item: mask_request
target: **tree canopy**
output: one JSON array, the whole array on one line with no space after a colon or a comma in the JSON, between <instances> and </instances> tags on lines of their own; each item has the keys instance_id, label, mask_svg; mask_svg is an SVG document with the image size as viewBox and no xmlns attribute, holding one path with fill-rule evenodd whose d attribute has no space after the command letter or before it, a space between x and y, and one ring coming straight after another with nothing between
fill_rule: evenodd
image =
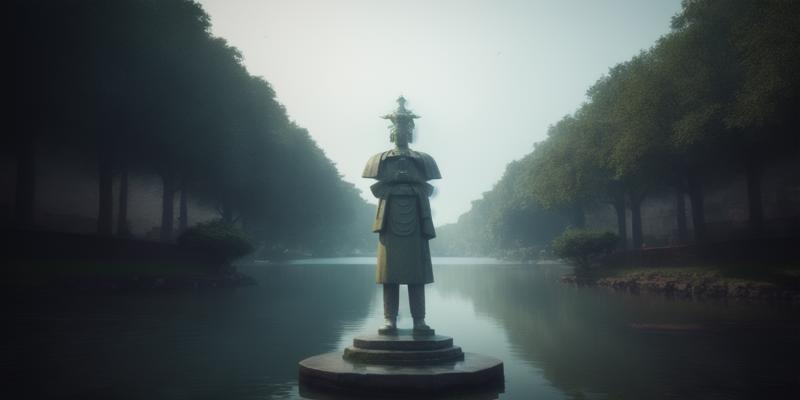
<instances>
[{"instance_id":1,"label":"tree canopy","mask_svg":"<svg viewBox=\"0 0 800 400\"><path fill-rule=\"evenodd\" d=\"M275 245L319 252L350 251L358 245L361 230L369 235L369 207L354 186L343 181L336 168L305 130L291 121L268 81L248 73L238 50L210 33L210 19L198 3L188 0L67 0L61 1L30 0L12 2L15 59L12 65L12 95L14 102L10 147L17 160L19 225L31 224L30 208L35 207L34 172L36 149L43 141L71 147L97 162L98 192L98 233L112 233L113 178L132 173L156 173L163 181L162 239L173 240L174 196L181 193L180 221L186 221L186 194L215 206L223 220L240 223L254 236Z\"/></svg>"},{"instance_id":2,"label":"tree canopy","mask_svg":"<svg viewBox=\"0 0 800 400\"><path fill-rule=\"evenodd\" d=\"M494 233L506 242L519 241L523 247L534 243L521 232L535 232L542 228L543 220L530 220L524 230L510 224L492 226L491 221L521 221L515 217L525 203L567 214L572 226L581 227L585 210L599 203L612 203L617 214L618 234L623 240L627 235L626 207L631 212L632 247L639 248L643 243L641 203L648 194L670 190L675 192L680 241L687 241L684 193L690 197L695 240L702 241L705 236L703 181L714 180L722 173L745 173L751 224L754 233L758 233L762 223L761 184L764 163L779 157L798 157L797 120L790 114L799 107L800 77L796 72L800 62L800 5L796 2L777 0L754 2L726 2L711 0L685 0L681 11L673 18L672 29L650 48L613 67L587 91L587 101L579 109L552 125L545 140L536 144L531 154L510 164L505 176L450 231L471 230L482 225L500 227L500 233ZM516 198L505 193L511 179L518 192Z\"/></svg>"}]
</instances>

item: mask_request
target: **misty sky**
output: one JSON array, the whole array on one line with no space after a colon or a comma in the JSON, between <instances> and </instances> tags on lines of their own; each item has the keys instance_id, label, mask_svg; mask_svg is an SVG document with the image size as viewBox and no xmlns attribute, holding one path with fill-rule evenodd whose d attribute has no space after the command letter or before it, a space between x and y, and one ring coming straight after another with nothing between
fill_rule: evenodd
<instances>
[{"instance_id":1,"label":"misty sky","mask_svg":"<svg viewBox=\"0 0 800 400\"><path fill-rule=\"evenodd\" d=\"M585 99L585 90L613 65L628 59L669 30L670 17L680 9L680 0L570 0L552 1L518 0L405 1L369 0L199 0L213 20L213 34L223 37L242 51L249 72L269 80L292 119L308 130L347 181L354 182L373 203L368 188L372 181L359 177L370 155L390 148L388 122L378 117L395 109L395 99L402 93L408 100L408 107L420 116L412 148L430 153L438 163L444 179L432 182L438 189L432 203L435 225L453 222L501 177L507 163L530 152L534 143L545 138L548 126L575 110Z\"/></svg>"}]
</instances>

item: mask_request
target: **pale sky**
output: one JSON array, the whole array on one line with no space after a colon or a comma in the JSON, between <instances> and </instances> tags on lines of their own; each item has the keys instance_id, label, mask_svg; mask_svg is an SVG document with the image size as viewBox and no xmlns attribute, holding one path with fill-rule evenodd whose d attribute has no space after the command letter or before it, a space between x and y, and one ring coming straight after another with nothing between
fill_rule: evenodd
<instances>
[{"instance_id":1,"label":"pale sky","mask_svg":"<svg viewBox=\"0 0 800 400\"><path fill-rule=\"evenodd\" d=\"M241 50L247 70L270 81L293 121L308 129L314 139L336 165L344 179L357 185L367 200L374 203L368 188L373 181L359 177L369 156L390 148L388 121L378 118L396 108L395 99L402 93L408 100L407 107L419 115L413 149L430 153L438 163L444 179L431 182L438 188L431 205L436 226L453 222L500 179L507 163L532 151L533 143L545 139L548 126L575 110L585 99L585 90L610 68L654 44L657 38L668 31L671 16L680 10L680 0L493 0L393 0L199 0L211 18L213 32Z\"/></svg>"}]
</instances>

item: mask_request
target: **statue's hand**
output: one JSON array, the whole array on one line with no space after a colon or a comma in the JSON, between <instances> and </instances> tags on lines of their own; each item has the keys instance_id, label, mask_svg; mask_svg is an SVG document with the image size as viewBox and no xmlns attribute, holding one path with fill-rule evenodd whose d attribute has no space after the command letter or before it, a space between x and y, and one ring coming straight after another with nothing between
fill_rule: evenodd
<instances>
[{"instance_id":1,"label":"statue's hand","mask_svg":"<svg viewBox=\"0 0 800 400\"><path fill-rule=\"evenodd\" d=\"M398 170L395 174L393 178L395 178L393 180L397 182L407 182L410 180L410 176L407 170Z\"/></svg>"}]
</instances>

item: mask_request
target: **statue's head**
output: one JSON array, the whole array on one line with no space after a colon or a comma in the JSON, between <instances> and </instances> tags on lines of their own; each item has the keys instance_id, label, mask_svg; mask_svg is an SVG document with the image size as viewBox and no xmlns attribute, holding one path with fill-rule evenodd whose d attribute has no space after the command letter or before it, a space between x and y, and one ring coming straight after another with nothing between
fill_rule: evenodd
<instances>
[{"instance_id":1,"label":"statue's head","mask_svg":"<svg viewBox=\"0 0 800 400\"><path fill-rule=\"evenodd\" d=\"M420 117L405 108L406 99L401 95L397 100L398 104L398 108L393 113L383 116L382 118L391 120L392 124L390 137L390 141L396 144L397 147L404 148L413 141L414 119L419 118Z\"/></svg>"}]
</instances>

